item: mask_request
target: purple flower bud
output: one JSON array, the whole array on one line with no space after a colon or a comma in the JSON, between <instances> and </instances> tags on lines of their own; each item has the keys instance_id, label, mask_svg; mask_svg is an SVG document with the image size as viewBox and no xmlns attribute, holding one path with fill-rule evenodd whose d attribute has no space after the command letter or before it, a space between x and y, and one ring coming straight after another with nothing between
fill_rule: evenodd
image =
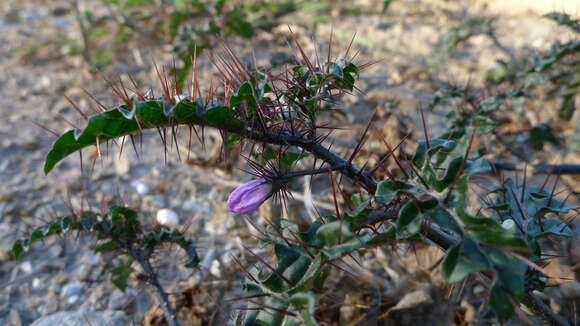
<instances>
[{"instance_id":1,"label":"purple flower bud","mask_svg":"<svg viewBox=\"0 0 580 326\"><path fill-rule=\"evenodd\" d=\"M272 186L264 179L256 179L238 187L229 196L227 204L229 210L234 213L241 214L247 214L258 209L264 201L268 199L272 193Z\"/></svg>"}]
</instances>

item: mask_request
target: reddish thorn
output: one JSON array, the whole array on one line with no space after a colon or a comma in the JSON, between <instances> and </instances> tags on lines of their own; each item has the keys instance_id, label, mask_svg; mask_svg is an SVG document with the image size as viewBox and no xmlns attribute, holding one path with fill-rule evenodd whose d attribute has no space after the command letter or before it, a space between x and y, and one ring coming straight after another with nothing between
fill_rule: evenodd
<instances>
[{"instance_id":1,"label":"reddish thorn","mask_svg":"<svg viewBox=\"0 0 580 326\"><path fill-rule=\"evenodd\" d=\"M422 103L420 103L420 113L421 115L424 132L425 139L426 143L426 147L428 151L430 147L430 143L428 134L427 130L426 125Z\"/></svg>"},{"instance_id":2,"label":"reddish thorn","mask_svg":"<svg viewBox=\"0 0 580 326\"><path fill-rule=\"evenodd\" d=\"M90 121L89 120L86 114L82 112L83 111L79 109L75 103L65 94L63 94L63 96L73 107L86 121Z\"/></svg>"}]
</instances>

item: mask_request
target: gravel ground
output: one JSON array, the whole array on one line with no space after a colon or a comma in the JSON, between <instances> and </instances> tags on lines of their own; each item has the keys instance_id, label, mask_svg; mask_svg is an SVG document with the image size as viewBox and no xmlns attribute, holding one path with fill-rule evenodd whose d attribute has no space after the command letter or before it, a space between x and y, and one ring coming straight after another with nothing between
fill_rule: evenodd
<instances>
[{"instance_id":1,"label":"gravel ground","mask_svg":"<svg viewBox=\"0 0 580 326\"><path fill-rule=\"evenodd\" d=\"M246 258L241 243L255 243L244 221L225 210L226 197L234 187L250 179L236 168L241 166L234 152L229 162L220 161L220 135L208 129L205 152L199 145L194 145L190 159L179 159L174 146L165 163L162 143L154 133L145 133L139 158L129 149L120 156L117 147L112 145L103 163L97 162L93 172L89 174L90 160L97 153L92 149L86 151L82 172L77 157L68 158L47 176L42 171L44 157L55 138L35 123L60 133L70 128L69 123L82 125L82 120L61 94L66 93L86 113L96 105L81 91L83 86L105 104L116 104L102 77L130 73L144 86L156 85L154 71L149 63L170 64L172 56L171 48L143 42L127 44L98 75L88 68L80 54L69 54L79 45L80 33L73 9L69 1L3 0L0 6L0 158L0 325L28 325L39 318L68 311L68 318L80 318L79 325L88 319L82 313L91 311L92 325L108 324L125 325L131 319L137 324L158 325L160 311L143 285L133 278L125 294L115 288L101 269L114 257L92 253L97 241L89 236L77 235L52 239L36 246L21 261L13 261L10 252L11 244L30 229L55 215L88 207L99 209L100 203L125 202L140 212L145 221L152 222L158 210L168 207L178 215L180 225L190 224L186 234L196 241L202 260L202 269L192 271L182 267L184 258L175 248L166 248L155 258L160 277L178 307L186 307L179 312L180 317L194 325L223 324L224 318L204 293L208 292L219 301L237 294L243 276L231 261L230 255ZM385 15L371 14L341 16L339 11L330 13L335 35L335 56L346 48L353 33L357 33L354 43L363 61L382 60L364 71L359 86L363 92L346 99L345 116L332 121L346 128L333 137L354 142L375 108L383 108L396 98L402 111L395 119L385 120L383 128L394 141L410 130L420 137L416 108L419 103L429 103L436 88L443 82L482 84L485 71L499 59L509 59L508 52L519 58L546 49L557 39L568 40L572 34L539 17L540 13L530 8L496 6L494 1L428 1L395 0ZM474 323L485 324L492 317L476 313L474 302L450 302L444 299L440 271L423 271L442 256L436 249L419 249L417 258L403 249L401 260L387 248L360 252L361 267L351 262L352 273L360 277L358 283L352 283L352 275L336 273L334 289L337 298L345 298L342 306L336 309L342 325L365 325L383 311L373 298L387 298L393 308L381 319L396 324L453 324L455 304L472 314ZM331 30L331 22L311 25L312 14L296 13L280 17L279 25L249 41L232 39L232 44L245 60L254 48L259 63L268 65L277 58L292 55L283 40L289 37L286 25L292 24L299 40L311 54L313 37L322 45L326 44ZM428 58L444 31L472 15L487 17L498 15L495 23L498 40L508 49L502 52L487 36L476 36L460 47L438 70L436 83L427 74ZM322 208L330 203L326 180L316 178L313 191ZM580 298L578 281L567 284L553 303L556 308L563 298ZM541 158L555 162L580 163L577 153L551 153ZM216 74L206 57L200 59L200 78L207 83ZM262 223L264 217L278 216L279 207L274 204L264 206L255 217ZM376 13L380 1L360 0L355 5L366 13ZM428 124L436 131L441 125L442 107L427 116ZM556 262L548 268L560 277L573 277L570 268ZM80 4L98 14L104 10L100 1L88 0ZM302 202L298 200L290 206L303 215ZM179 148L186 148L188 140L183 130ZM476 286L471 289L475 298L483 290ZM567 185L578 188L578 180L570 179ZM369 309L357 307L360 302L367 302ZM578 126L580 119L577 113L572 123ZM298 183L294 189L301 194L303 188ZM189 306L183 303L189 297L193 298ZM372 141L366 150L374 150ZM541 113L533 119L544 119Z\"/></svg>"}]
</instances>

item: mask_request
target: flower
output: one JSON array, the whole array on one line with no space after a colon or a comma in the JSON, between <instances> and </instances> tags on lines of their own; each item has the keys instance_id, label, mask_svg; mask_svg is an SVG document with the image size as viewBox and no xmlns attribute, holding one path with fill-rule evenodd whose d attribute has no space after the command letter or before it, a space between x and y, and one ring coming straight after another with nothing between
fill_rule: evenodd
<instances>
[{"instance_id":1,"label":"flower","mask_svg":"<svg viewBox=\"0 0 580 326\"><path fill-rule=\"evenodd\" d=\"M241 214L247 214L258 209L264 201L268 199L272 193L272 186L264 179L256 179L245 184L235 189L229 196L227 204L229 210L234 213Z\"/></svg>"}]
</instances>

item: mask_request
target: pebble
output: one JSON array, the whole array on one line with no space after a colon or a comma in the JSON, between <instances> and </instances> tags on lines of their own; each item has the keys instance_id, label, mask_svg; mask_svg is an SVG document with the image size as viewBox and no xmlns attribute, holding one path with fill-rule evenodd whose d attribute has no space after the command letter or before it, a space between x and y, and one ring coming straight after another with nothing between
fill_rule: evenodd
<instances>
[{"instance_id":1,"label":"pebble","mask_svg":"<svg viewBox=\"0 0 580 326\"><path fill-rule=\"evenodd\" d=\"M66 303L71 306L75 304L80 300L80 296L78 295L74 295L72 296L71 296L66 299Z\"/></svg>"},{"instance_id":2,"label":"pebble","mask_svg":"<svg viewBox=\"0 0 580 326\"><path fill-rule=\"evenodd\" d=\"M16 326L22 326L23 324L22 319L19 312L15 309L11 309L10 314L10 321L11 325Z\"/></svg>"},{"instance_id":3,"label":"pebble","mask_svg":"<svg viewBox=\"0 0 580 326\"><path fill-rule=\"evenodd\" d=\"M35 289L40 289L44 284L44 283L40 278L36 277L35 277L32 282L32 288Z\"/></svg>"},{"instance_id":4,"label":"pebble","mask_svg":"<svg viewBox=\"0 0 580 326\"><path fill-rule=\"evenodd\" d=\"M34 270L32 263L29 261L24 261L26 262L21 263L19 267L20 267L21 271L25 274L31 274Z\"/></svg>"},{"instance_id":5,"label":"pebble","mask_svg":"<svg viewBox=\"0 0 580 326\"><path fill-rule=\"evenodd\" d=\"M94 267L99 265L100 261L100 257L98 254L90 253L92 252L88 252L84 253L80 260L81 262L82 263Z\"/></svg>"},{"instance_id":6,"label":"pebble","mask_svg":"<svg viewBox=\"0 0 580 326\"><path fill-rule=\"evenodd\" d=\"M515 232L516 231L515 227L515 223L513 219L507 219L502 223L502 227L507 230L511 232Z\"/></svg>"},{"instance_id":7,"label":"pebble","mask_svg":"<svg viewBox=\"0 0 580 326\"><path fill-rule=\"evenodd\" d=\"M120 291L119 289L115 289L110 295L108 303L108 309L115 310L120 310L124 308L131 298L137 294L137 292L136 291L132 289L128 289L124 292Z\"/></svg>"},{"instance_id":8,"label":"pebble","mask_svg":"<svg viewBox=\"0 0 580 326\"><path fill-rule=\"evenodd\" d=\"M143 195L144 195L148 194L150 190L148 185L147 184L143 182L138 180L134 180L131 184L132 186L138 194Z\"/></svg>"},{"instance_id":9,"label":"pebble","mask_svg":"<svg viewBox=\"0 0 580 326\"><path fill-rule=\"evenodd\" d=\"M113 311L110 310L106 311L64 311L55 313L37 320L30 326L84 326L88 325L95 326L121 326L132 325L131 319L129 317L124 311Z\"/></svg>"},{"instance_id":10,"label":"pebble","mask_svg":"<svg viewBox=\"0 0 580 326\"><path fill-rule=\"evenodd\" d=\"M195 200L189 200L184 203L181 206L184 211L201 214L208 214L210 211L209 203L205 201L203 202Z\"/></svg>"},{"instance_id":11,"label":"pebble","mask_svg":"<svg viewBox=\"0 0 580 326\"><path fill-rule=\"evenodd\" d=\"M39 311L42 316L46 316L53 313L57 312L59 307L58 300L54 295L50 295L52 296L45 299L46 303L40 307Z\"/></svg>"},{"instance_id":12,"label":"pebble","mask_svg":"<svg viewBox=\"0 0 580 326\"><path fill-rule=\"evenodd\" d=\"M83 290L85 286L85 282L75 282L73 283L69 283L62 288L61 295L63 298L67 299L67 301L71 298L77 297L77 300L80 295L81 295Z\"/></svg>"},{"instance_id":13,"label":"pebble","mask_svg":"<svg viewBox=\"0 0 580 326\"><path fill-rule=\"evenodd\" d=\"M179 223L179 216L173 211L170 209L164 208L162 209L161 209L157 212L156 219L159 224L173 228L177 227Z\"/></svg>"},{"instance_id":14,"label":"pebble","mask_svg":"<svg viewBox=\"0 0 580 326\"><path fill-rule=\"evenodd\" d=\"M11 252L14 241L17 239L16 233L12 231L8 223L2 223L0 226L0 262L7 261L11 259ZM0 215L2 212L0 209ZM5 206L3 205L0 204L0 206Z\"/></svg>"}]
</instances>

